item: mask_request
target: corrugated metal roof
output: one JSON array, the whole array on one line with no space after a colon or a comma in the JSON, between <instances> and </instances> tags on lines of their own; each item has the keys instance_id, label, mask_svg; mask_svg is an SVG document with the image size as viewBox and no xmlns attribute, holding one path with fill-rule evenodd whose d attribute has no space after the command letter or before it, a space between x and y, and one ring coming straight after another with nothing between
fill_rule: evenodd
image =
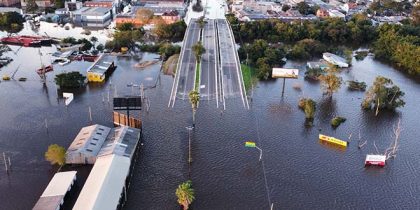
<instances>
[{"instance_id":1,"label":"corrugated metal roof","mask_svg":"<svg viewBox=\"0 0 420 210\"><path fill-rule=\"evenodd\" d=\"M130 164L130 158L116 155L106 155L98 158L95 163L83 188L72 210L115 210L119 203L121 193L122 193L126 178L129 172Z\"/></svg>"},{"instance_id":2,"label":"corrugated metal roof","mask_svg":"<svg viewBox=\"0 0 420 210\"><path fill-rule=\"evenodd\" d=\"M67 156L70 156L77 153L82 153L87 155L96 156L102 146L102 145L109 133L111 129L111 128L104 126L96 124L94 125L93 125L82 128L70 146L67 151Z\"/></svg>"}]
</instances>

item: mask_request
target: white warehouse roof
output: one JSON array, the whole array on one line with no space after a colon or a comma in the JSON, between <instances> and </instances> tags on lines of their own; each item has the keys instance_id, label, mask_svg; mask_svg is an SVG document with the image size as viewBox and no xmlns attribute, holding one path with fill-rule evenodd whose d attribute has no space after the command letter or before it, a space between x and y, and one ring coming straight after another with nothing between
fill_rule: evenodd
<instances>
[{"instance_id":1,"label":"white warehouse roof","mask_svg":"<svg viewBox=\"0 0 420 210\"><path fill-rule=\"evenodd\" d=\"M56 173L46 188L38 201L34 206L33 210L50 210L48 209L54 210L59 209L61 204L64 202L64 198L66 194L70 189L76 179L76 171L70 171L66 172L62 172Z\"/></svg>"},{"instance_id":2,"label":"white warehouse roof","mask_svg":"<svg viewBox=\"0 0 420 210\"><path fill-rule=\"evenodd\" d=\"M126 178L128 175L131 161L129 157L120 156L112 154L104 156L98 157L80 194L72 210L115 210L119 203L120 197L124 187Z\"/></svg>"}]
</instances>

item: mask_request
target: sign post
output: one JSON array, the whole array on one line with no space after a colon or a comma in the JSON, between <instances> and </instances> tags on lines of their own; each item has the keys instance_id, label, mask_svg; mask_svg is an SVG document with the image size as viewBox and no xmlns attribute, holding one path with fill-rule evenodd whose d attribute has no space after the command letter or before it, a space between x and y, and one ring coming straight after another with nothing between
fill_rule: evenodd
<instances>
[{"instance_id":1,"label":"sign post","mask_svg":"<svg viewBox=\"0 0 420 210\"><path fill-rule=\"evenodd\" d=\"M284 92L286 79L298 79L299 69L280 68L279 68L273 68L272 71L272 78L283 78L282 95L283 98Z\"/></svg>"}]
</instances>

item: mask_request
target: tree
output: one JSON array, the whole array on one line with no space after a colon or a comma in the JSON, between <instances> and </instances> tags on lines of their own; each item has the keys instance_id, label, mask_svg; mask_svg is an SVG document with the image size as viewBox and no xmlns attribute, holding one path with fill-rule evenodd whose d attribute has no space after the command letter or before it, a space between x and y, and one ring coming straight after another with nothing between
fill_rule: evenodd
<instances>
[{"instance_id":1,"label":"tree","mask_svg":"<svg viewBox=\"0 0 420 210\"><path fill-rule=\"evenodd\" d=\"M316 102L309 98L303 98L299 100L298 107L305 112L305 118L308 119L313 119L315 114L316 108Z\"/></svg>"},{"instance_id":2,"label":"tree","mask_svg":"<svg viewBox=\"0 0 420 210\"><path fill-rule=\"evenodd\" d=\"M162 56L162 60L165 60L174 54L176 54L180 53L181 46L176 46L171 44L167 42L160 45L158 50L160 55Z\"/></svg>"},{"instance_id":3,"label":"tree","mask_svg":"<svg viewBox=\"0 0 420 210\"><path fill-rule=\"evenodd\" d=\"M286 4L282 6L282 11L284 12L288 11L291 7L288 5Z\"/></svg>"},{"instance_id":4,"label":"tree","mask_svg":"<svg viewBox=\"0 0 420 210\"><path fill-rule=\"evenodd\" d=\"M342 82L342 78L337 76L336 75L336 71L337 71L335 66L331 66L325 71L328 73L320 76L319 75L319 79L321 83L321 86L325 93L330 97L332 97L333 93L339 90L341 86Z\"/></svg>"},{"instance_id":5,"label":"tree","mask_svg":"<svg viewBox=\"0 0 420 210\"><path fill-rule=\"evenodd\" d=\"M195 126L195 118L196 110L197 110L200 98L200 95L198 91L197 90L193 90L189 92L189 99L192 107L193 115L193 126Z\"/></svg>"},{"instance_id":6,"label":"tree","mask_svg":"<svg viewBox=\"0 0 420 210\"><path fill-rule=\"evenodd\" d=\"M142 8L144 9L141 9L137 10L136 14L136 18L143 24L148 24L153 17L154 13L152 10L146 9Z\"/></svg>"},{"instance_id":7,"label":"tree","mask_svg":"<svg viewBox=\"0 0 420 210\"><path fill-rule=\"evenodd\" d=\"M412 13L413 23L415 26L419 26L420 24L420 5L417 5L412 9Z\"/></svg>"},{"instance_id":8,"label":"tree","mask_svg":"<svg viewBox=\"0 0 420 210\"><path fill-rule=\"evenodd\" d=\"M64 8L65 4L64 5L64 0L55 0L54 5L56 9L60 8Z\"/></svg>"},{"instance_id":9,"label":"tree","mask_svg":"<svg viewBox=\"0 0 420 210\"><path fill-rule=\"evenodd\" d=\"M272 69L268 63L268 59L266 57L262 57L257 60L256 65L258 69L257 76L258 78L267 80L270 77L271 73L271 69Z\"/></svg>"},{"instance_id":10,"label":"tree","mask_svg":"<svg viewBox=\"0 0 420 210\"><path fill-rule=\"evenodd\" d=\"M198 23L200 28L203 29L205 25L206 21L204 21L204 16L201 16L196 22Z\"/></svg>"},{"instance_id":11,"label":"tree","mask_svg":"<svg viewBox=\"0 0 420 210\"><path fill-rule=\"evenodd\" d=\"M9 33L16 33L22 30L23 28L23 24L25 21L25 20L22 16L22 15L16 12L8 12L0 14L0 30L4 30L8 32Z\"/></svg>"},{"instance_id":12,"label":"tree","mask_svg":"<svg viewBox=\"0 0 420 210\"><path fill-rule=\"evenodd\" d=\"M26 3L26 11L29 12L36 12L38 9L38 5L37 5L35 0L27 0Z\"/></svg>"},{"instance_id":13,"label":"tree","mask_svg":"<svg viewBox=\"0 0 420 210\"><path fill-rule=\"evenodd\" d=\"M206 50L205 49L200 40L199 42L198 42L192 46L192 49L195 55L197 62L199 62L200 64L202 54L204 54Z\"/></svg>"},{"instance_id":14,"label":"tree","mask_svg":"<svg viewBox=\"0 0 420 210\"><path fill-rule=\"evenodd\" d=\"M52 165L57 164L62 167L65 163L66 149L56 144L53 144L49 146L47 151L45 154L45 159L51 163Z\"/></svg>"},{"instance_id":15,"label":"tree","mask_svg":"<svg viewBox=\"0 0 420 210\"><path fill-rule=\"evenodd\" d=\"M190 204L194 201L195 197L195 193L193 188L192 187L192 182L189 180L185 182L180 184L176 190L176 195L178 199L178 203L183 206L183 208L184 210L188 210Z\"/></svg>"},{"instance_id":16,"label":"tree","mask_svg":"<svg viewBox=\"0 0 420 210\"><path fill-rule=\"evenodd\" d=\"M58 87L59 86L61 88L77 88L82 87L85 83L85 79L87 78L75 70L74 72L64 73L57 74L54 80Z\"/></svg>"},{"instance_id":17,"label":"tree","mask_svg":"<svg viewBox=\"0 0 420 210\"><path fill-rule=\"evenodd\" d=\"M90 39L91 43L92 42L94 49L96 49L95 44L96 46L96 42L98 41L98 38L94 36L93 35Z\"/></svg>"},{"instance_id":18,"label":"tree","mask_svg":"<svg viewBox=\"0 0 420 210\"><path fill-rule=\"evenodd\" d=\"M404 96L404 92L401 91L399 87L393 84L392 80L381 76L377 76L373 84L366 93L365 97L362 103L362 107L365 109L369 109L376 108L376 115L378 114L380 109L388 109L393 110L398 107L402 107L406 104L402 98Z\"/></svg>"}]
</instances>

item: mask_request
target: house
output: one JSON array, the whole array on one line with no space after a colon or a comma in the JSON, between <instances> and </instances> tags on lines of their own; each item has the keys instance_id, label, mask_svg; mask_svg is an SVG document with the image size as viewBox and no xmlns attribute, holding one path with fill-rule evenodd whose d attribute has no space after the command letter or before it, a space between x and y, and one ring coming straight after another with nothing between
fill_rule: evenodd
<instances>
[{"instance_id":1,"label":"house","mask_svg":"<svg viewBox=\"0 0 420 210\"><path fill-rule=\"evenodd\" d=\"M111 10L112 12L112 16L116 15L119 11L120 10L119 8L121 4L122 3L118 0L95 0L91 1L85 1L84 3L84 7L96 7L107 8Z\"/></svg>"},{"instance_id":2,"label":"house","mask_svg":"<svg viewBox=\"0 0 420 210\"><path fill-rule=\"evenodd\" d=\"M168 12L164 12L161 16L163 20L164 20L166 24L169 24L174 23L180 20L181 18L179 14L176 10L175 10Z\"/></svg>"},{"instance_id":3,"label":"house","mask_svg":"<svg viewBox=\"0 0 420 210\"><path fill-rule=\"evenodd\" d=\"M356 3L350 2L349 3L343 4L340 8L347 13L349 13L350 10L352 10L356 9L358 5Z\"/></svg>"},{"instance_id":4,"label":"house","mask_svg":"<svg viewBox=\"0 0 420 210\"><path fill-rule=\"evenodd\" d=\"M75 24L80 26L95 27L107 27L110 23L112 19L112 13L111 8L97 7L82 7L82 8L73 12L73 20Z\"/></svg>"}]
</instances>

